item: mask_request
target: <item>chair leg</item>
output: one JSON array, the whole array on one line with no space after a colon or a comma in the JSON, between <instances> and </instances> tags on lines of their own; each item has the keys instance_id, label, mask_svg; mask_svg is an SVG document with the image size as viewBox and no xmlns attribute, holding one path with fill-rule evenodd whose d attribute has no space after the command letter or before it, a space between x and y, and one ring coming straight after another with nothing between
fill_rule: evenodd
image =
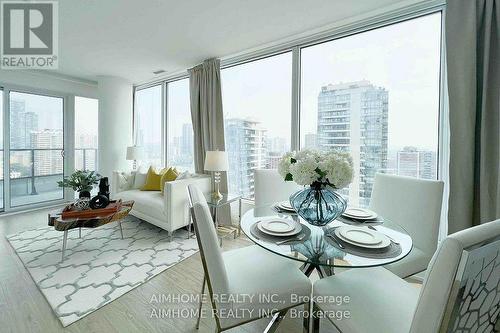
<instances>
[{"instance_id":1,"label":"chair leg","mask_svg":"<svg viewBox=\"0 0 500 333\"><path fill-rule=\"evenodd\" d=\"M317 305L317 304L313 302L312 312L311 316L312 320L312 333L319 333L320 329L320 318L319 313L321 310Z\"/></svg>"},{"instance_id":2,"label":"chair leg","mask_svg":"<svg viewBox=\"0 0 500 333\"><path fill-rule=\"evenodd\" d=\"M196 329L200 329L199 328L201 317L201 313L203 302L203 297L205 288L206 280L205 274L203 278L202 288L200 296L199 307L198 312L198 316L196 325Z\"/></svg>"}]
</instances>

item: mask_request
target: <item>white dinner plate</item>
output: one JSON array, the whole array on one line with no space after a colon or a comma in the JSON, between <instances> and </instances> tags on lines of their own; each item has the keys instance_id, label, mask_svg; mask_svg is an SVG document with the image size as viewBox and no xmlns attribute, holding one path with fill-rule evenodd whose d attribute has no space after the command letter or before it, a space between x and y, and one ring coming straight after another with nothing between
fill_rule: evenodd
<instances>
[{"instance_id":1,"label":"white dinner plate","mask_svg":"<svg viewBox=\"0 0 500 333\"><path fill-rule=\"evenodd\" d=\"M341 215L352 218L357 219L374 219L378 217L378 215L374 212L370 210L362 208L352 207L350 207L346 209L346 211Z\"/></svg>"},{"instance_id":2,"label":"white dinner plate","mask_svg":"<svg viewBox=\"0 0 500 333\"><path fill-rule=\"evenodd\" d=\"M291 211L295 211L293 207L292 206L289 201L282 201L277 204L279 208L281 208L285 210Z\"/></svg>"},{"instance_id":3,"label":"white dinner plate","mask_svg":"<svg viewBox=\"0 0 500 333\"><path fill-rule=\"evenodd\" d=\"M291 231L295 229L295 224L294 222L287 219L273 219L269 220L263 221L261 223L262 227L268 231L276 233L286 233Z\"/></svg>"},{"instance_id":4,"label":"white dinner plate","mask_svg":"<svg viewBox=\"0 0 500 333\"><path fill-rule=\"evenodd\" d=\"M344 241L353 245L360 247L377 249L386 247L390 245L390 239L386 236L379 232L373 231L369 229L360 227L347 226L343 226L336 229L334 233L338 237Z\"/></svg>"},{"instance_id":5,"label":"white dinner plate","mask_svg":"<svg viewBox=\"0 0 500 333\"><path fill-rule=\"evenodd\" d=\"M285 220L283 219L274 218L270 219L266 219L261 221L257 223L257 228L262 232L272 236L284 237L285 236L292 236L297 234L301 232L302 230L302 225L299 223L291 220L287 220L294 226L294 229L288 232L276 232L270 231L266 229L263 227L263 223L265 223L269 221L278 220Z\"/></svg>"}]
</instances>

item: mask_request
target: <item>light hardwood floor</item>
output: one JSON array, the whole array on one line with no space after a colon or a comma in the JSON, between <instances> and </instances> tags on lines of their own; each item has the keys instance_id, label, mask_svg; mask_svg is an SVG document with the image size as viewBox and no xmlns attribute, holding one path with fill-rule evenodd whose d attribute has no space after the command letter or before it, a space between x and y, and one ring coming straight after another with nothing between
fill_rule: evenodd
<instances>
[{"instance_id":1,"label":"light hardwood floor","mask_svg":"<svg viewBox=\"0 0 500 333\"><path fill-rule=\"evenodd\" d=\"M203 275L199 253L168 269L147 282L80 320L64 328L54 314L50 306L33 281L20 260L4 236L21 231L46 226L48 209L32 212L0 217L0 332L83 332L107 332L166 332L170 333L185 332L198 332L202 333L215 331L215 321L210 318L202 319L200 329L195 329L196 318L180 319L160 319L150 318L153 307L166 309L171 307L196 309L198 304L151 304L152 294L199 294ZM280 325L278 332L295 333L302 332L302 319L286 317ZM262 332L268 323L268 319L263 319L228 331L236 333ZM224 250L251 245L243 236L235 240L228 239L224 240ZM334 327L323 319L321 332L330 332ZM209 308L210 304L203 304Z\"/></svg>"}]
</instances>

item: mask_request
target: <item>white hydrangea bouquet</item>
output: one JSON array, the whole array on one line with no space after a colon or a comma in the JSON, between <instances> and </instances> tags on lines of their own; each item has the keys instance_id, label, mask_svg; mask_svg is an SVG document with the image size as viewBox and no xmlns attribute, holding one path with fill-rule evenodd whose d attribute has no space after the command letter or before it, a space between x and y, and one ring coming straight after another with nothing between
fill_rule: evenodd
<instances>
[{"instance_id":1,"label":"white hydrangea bouquet","mask_svg":"<svg viewBox=\"0 0 500 333\"><path fill-rule=\"evenodd\" d=\"M281 159L278 166L278 171L285 181L293 181L298 184L303 186L310 185L317 183L330 186L337 190L348 186L352 181L354 172L352 158L349 153L338 151L321 152L313 150L305 149L298 152L287 152Z\"/></svg>"},{"instance_id":2,"label":"white hydrangea bouquet","mask_svg":"<svg viewBox=\"0 0 500 333\"><path fill-rule=\"evenodd\" d=\"M316 226L324 226L342 214L345 210L347 206L346 200L339 194L334 191L344 188L352 182L354 172L352 158L349 153L338 151L321 152L307 149L296 152L290 152L285 154L280 161L278 165L278 171L285 181L292 181L306 188L293 194L290 198L290 202L298 214L309 223Z\"/></svg>"}]
</instances>

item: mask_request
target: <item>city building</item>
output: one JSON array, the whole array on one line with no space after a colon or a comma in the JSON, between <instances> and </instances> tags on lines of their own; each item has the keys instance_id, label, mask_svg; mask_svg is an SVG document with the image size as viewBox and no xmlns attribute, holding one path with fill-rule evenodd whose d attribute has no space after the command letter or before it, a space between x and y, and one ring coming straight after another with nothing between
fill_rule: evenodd
<instances>
[{"instance_id":1,"label":"city building","mask_svg":"<svg viewBox=\"0 0 500 333\"><path fill-rule=\"evenodd\" d=\"M30 147L30 136L32 132L38 130L38 115L33 112L26 112L25 101L21 100L12 99L10 102L11 111L10 115L11 131L11 149L21 149Z\"/></svg>"},{"instance_id":2,"label":"city building","mask_svg":"<svg viewBox=\"0 0 500 333\"><path fill-rule=\"evenodd\" d=\"M316 149L317 147L317 134L313 133L309 133L305 135L304 142L304 148L309 149Z\"/></svg>"},{"instance_id":3,"label":"city building","mask_svg":"<svg viewBox=\"0 0 500 333\"><path fill-rule=\"evenodd\" d=\"M96 134L82 133L75 138L75 165L76 169L81 170L97 170L97 155L98 139Z\"/></svg>"},{"instance_id":4,"label":"city building","mask_svg":"<svg viewBox=\"0 0 500 333\"><path fill-rule=\"evenodd\" d=\"M404 147L403 149L397 152L397 173L398 175L415 177L425 179L436 179L437 175L437 166L436 153L428 150L419 150L415 147Z\"/></svg>"},{"instance_id":5,"label":"city building","mask_svg":"<svg viewBox=\"0 0 500 333\"><path fill-rule=\"evenodd\" d=\"M43 130L31 132L31 147L35 148L33 154L35 167L35 176L51 175L63 173L63 158L61 154L61 150L63 146L63 131L55 129L45 129Z\"/></svg>"},{"instance_id":6,"label":"city building","mask_svg":"<svg viewBox=\"0 0 500 333\"><path fill-rule=\"evenodd\" d=\"M279 162L281 159L283 155L283 153L275 152L268 152L267 158L266 169L277 169L278 167Z\"/></svg>"},{"instance_id":7,"label":"city building","mask_svg":"<svg viewBox=\"0 0 500 333\"><path fill-rule=\"evenodd\" d=\"M267 162L266 135L266 129L262 128L259 122L251 119L230 118L225 121L226 150L228 154L229 169L228 173L229 185L229 193L241 193L243 197L252 198L254 193L254 170L259 169L266 168Z\"/></svg>"},{"instance_id":8,"label":"city building","mask_svg":"<svg viewBox=\"0 0 500 333\"><path fill-rule=\"evenodd\" d=\"M283 154L289 150L289 145L286 139L282 137L275 137L269 138L271 137L266 137L266 147L268 152L271 152Z\"/></svg>"},{"instance_id":9,"label":"city building","mask_svg":"<svg viewBox=\"0 0 500 333\"><path fill-rule=\"evenodd\" d=\"M175 136L170 140L168 148L168 163L174 165L179 168L189 170L194 173L193 164L193 132L191 124L183 124L182 129L181 136Z\"/></svg>"},{"instance_id":10,"label":"city building","mask_svg":"<svg viewBox=\"0 0 500 333\"><path fill-rule=\"evenodd\" d=\"M378 87L367 81L353 82L327 85L322 87L318 97L317 147L322 150L331 150L336 149L352 153L355 173L353 181L348 190L344 190L344 194L348 195L350 204L364 206L368 205L376 172L385 171L387 164L388 138L388 91L382 87Z\"/></svg>"},{"instance_id":11,"label":"city building","mask_svg":"<svg viewBox=\"0 0 500 333\"><path fill-rule=\"evenodd\" d=\"M193 154L193 129L191 124L190 123L186 123L182 125L181 145L180 154L192 156Z\"/></svg>"}]
</instances>

